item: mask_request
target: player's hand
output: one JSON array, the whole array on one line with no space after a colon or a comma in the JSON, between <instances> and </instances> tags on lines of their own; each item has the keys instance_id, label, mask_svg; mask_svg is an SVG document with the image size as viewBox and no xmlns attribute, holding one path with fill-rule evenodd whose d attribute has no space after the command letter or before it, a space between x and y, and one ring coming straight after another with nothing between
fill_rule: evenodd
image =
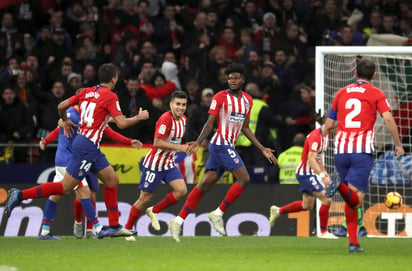
<instances>
[{"instance_id":1,"label":"player's hand","mask_svg":"<svg viewBox=\"0 0 412 271\"><path fill-rule=\"evenodd\" d=\"M46 149L45 148L46 142L44 138L41 138L40 142L39 140L39 147L42 151Z\"/></svg>"},{"instance_id":2,"label":"player's hand","mask_svg":"<svg viewBox=\"0 0 412 271\"><path fill-rule=\"evenodd\" d=\"M405 152L402 145L398 146L395 146L395 155L399 157L399 156L404 155Z\"/></svg>"},{"instance_id":3,"label":"player's hand","mask_svg":"<svg viewBox=\"0 0 412 271\"><path fill-rule=\"evenodd\" d=\"M277 164L277 160L273 153L275 152L275 151L269 148L264 148L262 151L263 154L268 160L271 164Z\"/></svg>"},{"instance_id":4,"label":"player's hand","mask_svg":"<svg viewBox=\"0 0 412 271\"><path fill-rule=\"evenodd\" d=\"M76 126L72 121L68 120L64 121L63 122L62 128L64 129L64 134L66 137L71 138L74 133L74 127L76 127Z\"/></svg>"},{"instance_id":5,"label":"player's hand","mask_svg":"<svg viewBox=\"0 0 412 271\"><path fill-rule=\"evenodd\" d=\"M191 145L190 143L188 148L187 148L186 152L188 155L192 155L196 153L198 150L200 146L198 142L193 142Z\"/></svg>"},{"instance_id":6,"label":"player's hand","mask_svg":"<svg viewBox=\"0 0 412 271\"><path fill-rule=\"evenodd\" d=\"M142 148L143 144L140 140L133 139L131 143L131 146L135 148L140 149Z\"/></svg>"},{"instance_id":7,"label":"player's hand","mask_svg":"<svg viewBox=\"0 0 412 271\"><path fill-rule=\"evenodd\" d=\"M139 120L145 120L149 118L149 112L147 110L143 110L140 106L139 111L139 112L137 116Z\"/></svg>"},{"instance_id":8,"label":"player's hand","mask_svg":"<svg viewBox=\"0 0 412 271\"><path fill-rule=\"evenodd\" d=\"M326 176L322 178L322 181L326 188L327 187L330 185L331 181L330 177L328 176L330 175L324 175Z\"/></svg>"}]
</instances>

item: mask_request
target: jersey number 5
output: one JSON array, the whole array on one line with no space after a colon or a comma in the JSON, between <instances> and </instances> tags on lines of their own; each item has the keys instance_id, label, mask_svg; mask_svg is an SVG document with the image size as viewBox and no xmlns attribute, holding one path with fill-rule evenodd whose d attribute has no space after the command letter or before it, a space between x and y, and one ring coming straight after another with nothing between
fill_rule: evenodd
<instances>
[{"instance_id":1,"label":"jersey number 5","mask_svg":"<svg viewBox=\"0 0 412 271\"><path fill-rule=\"evenodd\" d=\"M93 114L94 116L94 111L96 107L96 103L92 102L88 103L87 101L83 101L80 106L81 114L81 123L86 123L87 127L91 127L94 121Z\"/></svg>"},{"instance_id":2,"label":"jersey number 5","mask_svg":"<svg viewBox=\"0 0 412 271\"><path fill-rule=\"evenodd\" d=\"M359 115L361 111L361 102L360 100L355 98L350 98L352 99L348 99L345 104L345 109L351 109L351 111L346 115L345 122L345 127L348 128L360 128L361 126L361 122L359 121L354 121L353 119Z\"/></svg>"}]
</instances>

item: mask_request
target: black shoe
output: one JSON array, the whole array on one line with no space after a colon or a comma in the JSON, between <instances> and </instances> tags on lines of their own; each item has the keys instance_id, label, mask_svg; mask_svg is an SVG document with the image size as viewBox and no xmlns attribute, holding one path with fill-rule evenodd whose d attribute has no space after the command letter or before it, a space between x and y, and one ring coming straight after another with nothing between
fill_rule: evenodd
<instances>
[{"instance_id":1,"label":"black shoe","mask_svg":"<svg viewBox=\"0 0 412 271\"><path fill-rule=\"evenodd\" d=\"M331 178L331 182L329 186L326 188L325 193L326 197L331 198L336 192L338 190L341 183L341 181L338 175L336 175Z\"/></svg>"},{"instance_id":2,"label":"black shoe","mask_svg":"<svg viewBox=\"0 0 412 271\"><path fill-rule=\"evenodd\" d=\"M359 244L355 245L351 243L349 245L349 252L352 253L361 253L365 251L363 249Z\"/></svg>"}]
</instances>

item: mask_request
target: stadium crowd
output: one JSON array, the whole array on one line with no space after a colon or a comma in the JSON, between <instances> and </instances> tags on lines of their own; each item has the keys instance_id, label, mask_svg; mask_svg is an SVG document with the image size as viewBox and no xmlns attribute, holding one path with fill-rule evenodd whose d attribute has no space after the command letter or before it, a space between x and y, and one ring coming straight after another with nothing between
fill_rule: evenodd
<instances>
[{"instance_id":1,"label":"stadium crowd","mask_svg":"<svg viewBox=\"0 0 412 271\"><path fill-rule=\"evenodd\" d=\"M128 117L136 115L140 107L149 111L150 119L119 132L128 137L138 139L145 143L151 143L155 124L159 116L167 110L169 94L175 90L184 90L189 96L187 140L195 140L204 122L211 95L227 87L224 69L231 62L241 62L247 69L246 83L254 83L257 97L266 103L273 118L271 125L276 132L268 147L273 148L279 153L291 146L293 137L298 133L308 134L315 126L316 113L314 109L315 85L315 45L364 45L372 33L389 33L412 38L412 4L405 0L303 0L299 1L287 0L114 0L40 0L36 1L8 0L2 3L0 38L0 88L2 95L0 105L0 143L36 143L56 127L58 119L57 105L81 87L89 87L97 84L96 69L103 63L112 62L120 68L120 79L115 87L122 111ZM27 162L27 148L14 148L13 162ZM53 162L54 149L40 153L39 161ZM5 154L7 148L2 148L0 156Z\"/></svg>"}]
</instances>

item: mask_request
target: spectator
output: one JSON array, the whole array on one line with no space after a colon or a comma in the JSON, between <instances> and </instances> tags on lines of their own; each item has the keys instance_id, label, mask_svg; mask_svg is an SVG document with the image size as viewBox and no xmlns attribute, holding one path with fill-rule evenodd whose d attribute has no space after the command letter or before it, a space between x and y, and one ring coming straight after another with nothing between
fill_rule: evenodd
<instances>
[{"instance_id":1,"label":"spectator","mask_svg":"<svg viewBox=\"0 0 412 271\"><path fill-rule=\"evenodd\" d=\"M96 70L94 65L90 64L86 64L82 72L82 86L85 87L90 87L98 84L98 82L96 76Z\"/></svg>"},{"instance_id":2,"label":"spectator","mask_svg":"<svg viewBox=\"0 0 412 271\"><path fill-rule=\"evenodd\" d=\"M271 13L266 13L263 17L263 24L261 28L255 32L255 37L254 41L259 47L262 52L264 61L270 60L271 54L273 50L277 44L279 33L276 24L276 18L275 14Z\"/></svg>"},{"instance_id":3,"label":"spectator","mask_svg":"<svg viewBox=\"0 0 412 271\"><path fill-rule=\"evenodd\" d=\"M143 122L140 122L134 126L126 128L121 130L123 135L132 138L139 138L140 141L144 143L149 143L153 140L151 132L154 132L155 123L158 118L160 114L157 109L154 108L149 98L145 95L145 91L141 88L139 88L139 83L136 77L127 79L126 86L126 90L119 91L119 103L123 113L127 117L131 117L137 115L139 111L139 108L144 108L149 112L151 117L147 120ZM112 125L111 127L116 130L119 130L116 125Z\"/></svg>"},{"instance_id":4,"label":"spectator","mask_svg":"<svg viewBox=\"0 0 412 271\"><path fill-rule=\"evenodd\" d=\"M33 117L27 106L24 105L16 95L12 88L7 87L3 89L0 110L0 141L3 143L11 142L20 143L28 143L32 136L33 130L34 128ZM20 163L27 162L27 147L15 147L13 153L14 162Z\"/></svg>"},{"instance_id":5,"label":"spectator","mask_svg":"<svg viewBox=\"0 0 412 271\"><path fill-rule=\"evenodd\" d=\"M120 68L121 76L128 78L132 77L137 75L139 69L138 64L140 58L137 53L137 49L138 41L134 33L129 31L123 35L122 40L122 44L119 48L116 53L113 61L115 65L116 65Z\"/></svg>"},{"instance_id":6,"label":"spectator","mask_svg":"<svg viewBox=\"0 0 412 271\"><path fill-rule=\"evenodd\" d=\"M236 55L239 60L239 62L243 64L244 65L248 64L249 53L253 50L257 51L258 49L257 45L253 42L253 33L252 29L248 28L245 28L241 29L240 34L241 47L240 49L236 51Z\"/></svg>"},{"instance_id":7,"label":"spectator","mask_svg":"<svg viewBox=\"0 0 412 271\"><path fill-rule=\"evenodd\" d=\"M153 25L148 15L148 10L150 3L149 1L145 0L139 0L137 6L138 26L139 28L140 38L142 41L151 39L154 31Z\"/></svg>"},{"instance_id":8,"label":"spectator","mask_svg":"<svg viewBox=\"0 0 412 271\"><path fill-rule=\"evenodd\" d=\"M155 72L154 77L153 75L151 84L141 84L139 87L143 89L146 95L152 102L154 107L161 111L162 113L166 111L168 106L167 102L165 98L176 89L175 84L171 81L167 81L164 75L159 72Z\"/></svg>"},{"instance_id":9,"label":"spectator","mask_svg":"<svg viewBox=\"0 0 412 271\"><path fill-rule=\"evenodd\" d=\"M209 115L208 112L212 99L214 95L214 91L210 88L204 88L201 93L201 98L200 105L194 107L191 113L188 118L186 133L186 141L192 141L196 140L208 118ZM207 148L211 136L209 135L201 144L202 147Z\"/></svg>"},{"instance_id":10,"label":"spectator","mask_svg":"<svg viewBox=\"0 0 412 271\"><path fill-rule=\"evenodd\" d=\"M19 55L20 57L24 57L25 51L23 39L22 35L20 34L14 24L14 19L12 14L8 12L5 12L2 17L1 23L1 27L0 31L6 34L7 42L7 46L6 55L7 59L13 55Z\"/></svg>"},{"instance_id":11,"label":"spectator","mask_svg":"<svg viewBox=\"0 0 412 271\"><path fill-rule=\"evenodd\" d=\"M225 27L223 30L221 37L220 35L219 44L220 46L226 49L228 57L228 59L232 61L230 62L238 61L237 51L241 48L241 46L237 40L235 32L233 28L231 27Z\"/></svg>"}]
</instances>

